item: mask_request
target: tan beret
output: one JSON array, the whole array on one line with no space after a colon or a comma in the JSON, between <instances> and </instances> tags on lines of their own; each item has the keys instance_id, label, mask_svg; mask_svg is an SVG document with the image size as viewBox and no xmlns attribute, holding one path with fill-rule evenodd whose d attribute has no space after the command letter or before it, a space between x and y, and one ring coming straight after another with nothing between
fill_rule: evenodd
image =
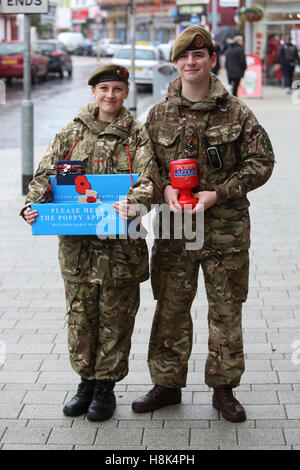
<instances>
[{"instance_id":1,"label":"tan beret","mask_svg":"<svg viewBox=\"0 0 300 470\"><path fill-rule=\"evenodd\" d=\"M195 50L209 47L213 48L213 42L211 34L202 26L189 26L178 36L173 45L172 49L172 53L171 60L173 61L177 59L179 55L185 51L190 50Z\"/></svg>"},{"instance_id":2,"label":"tan beret","mask_svg":"<svg viewBox=\"0 0 300 470\"><path fill-rule=\"evenodd\" d=\"M94 70L90 76L88 80L88 85L93 86L101 82L112 81L122 81L128 83L129 77L129 72L127 68L119 65L113 64L108 64L101 66Z\"/></svg>"}]
</instances>

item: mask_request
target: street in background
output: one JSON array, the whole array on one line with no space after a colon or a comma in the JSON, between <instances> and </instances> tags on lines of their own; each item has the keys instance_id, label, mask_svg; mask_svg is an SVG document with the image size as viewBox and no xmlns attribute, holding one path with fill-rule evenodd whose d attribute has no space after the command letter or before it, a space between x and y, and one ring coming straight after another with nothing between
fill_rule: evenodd
<instances>
[{"instance_id":1,"label":"street in background","mask_svg":"<svg viewBox=\"0 0 300 470\"><path fill-rule=\"evenodd\" d=\"M13 78L23 78L24 58L24 43L20 41L11 41L0 44L0 78L6 78L8 84L11 84ZM32 84L36 84L39 78L46 80L48 73L48 65L49 59L39 53L37 47L32 46L32 50L30 55L31 77Z\"/></svg>"},{"instance_id":2,"label":"street in background","mask_svg":"<svg viewBox=\"0 0 300 470\"><path fill-rule=\"evenodd\" d=\"M71 58L63 44L56 40L50 40L42 40L32 44L35 46L41 55L47 56L49 60L48 67L48 73L58 73L62 79L65 71L70 77L72 74L72 62Z\"/></svg>"},{"instance_id":3,"label":"street in background","mask_svg":"<svg viewBox=\"0 0 300 470\"><path fill-rule=\"evenodd\" d=\"M161 51L160 51L155 47L151 45L136 45L135 52L135 83L139 85L145 84L146 85L153 85L154 71L155 69L164 58ZM124 66L130 70L131 66L131 48L129 45L125 45L115 54L112 60L112 63L117 64Z\"/></svg>"}]
</instances>

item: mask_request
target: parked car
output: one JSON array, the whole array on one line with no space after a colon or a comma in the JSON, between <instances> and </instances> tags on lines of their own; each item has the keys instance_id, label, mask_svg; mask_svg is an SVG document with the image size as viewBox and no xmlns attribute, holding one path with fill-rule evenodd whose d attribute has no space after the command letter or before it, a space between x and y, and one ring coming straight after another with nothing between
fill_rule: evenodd
<instances>
[{"instance_id":1,"label":"parked car","mask_svg":"<svg viewBox=\"0 0 300 470\"><path fill-rule=\"evenodd\" d=\"M94 53L94 55L101 56L101 57L112 56L123 46L123 44L115 40L107 39L108 38L103 38L93 47Z\"/></svg>"},{"instance_id":2,"label":"parked car","mask_svg":"<svg viewBox=\"0 0 300 470\"><path fill-rule=\"evenodd\" d=\"M135 84L141 84L152 85L153 83L154 70L157 66L163 59L162 53L158 49L153 46L147 45L136 45L135 50ZM126 67L130 70L131 66L131 46L125 45L115 54L112 60L112 63L122 65Z\"/></svg>"},{"instance_id":3,"label":"parked car","mask_svg":"<svg viewBox=\"0 0 300 470\"><path fill-rule=\"evenodd\" d=\"M93 45L91 40L87 38L85 38L82 42L77 45L74 51L74 54L77 55L83 55L85 56L94 54L93 53Z\"/></svg>"},{"instance_id":4,"label":"parked car","mask_svg":"<svg viewBox=\"0 0 300 470\"><path fill-rule=\"evenodd\" d=\"M78 32L62 32L57 35L57 40L62 43L63 43L67 50L70 54L74 53L75 50L78 45L84 41L84 37L82 33Z\"/></svg>"},{"instance_id":5,"label":"parked car","mask_svg":"<svg viewBox=\"0 0 300 470\"><path fill-rule=\"evenodd\" d=\"M25 47L23 42L19 41L8 41L0 43L0 78L7 78L8 82L11 82L12 78L23 78L24 53ZM36 46L32 45L31 50L30 59L32 83L36 84L39 78L46 80L48 75L48 66L49 58L38 53Z\"/></svg>"},{"instance_id":6,"label":"parked car","mask_svg":"<svg viewBox=\"0 0 300 470\"><path fill-rule=\"evenodd\" d=\"M41 54L49 58L48 69L48 73L58 73L63 79L65 70L68 74L68 76L72 76L72 60L66 49L64 45L58 41L50 39L51 40L41 40L34 43Z\"/></svg>"},{"instance_id":7,"label":"parked car","mask_svg":"<svg viewBox=\"0 0 300 470\"><path fill-rule=\"evenodd\" d=\"M171 59L171 55L172 45L168 43L162 43L157 46L157 47L159 51L160 51L162 55L164 60L166 61L170 61Z\"/></svg>"}]
</instances>

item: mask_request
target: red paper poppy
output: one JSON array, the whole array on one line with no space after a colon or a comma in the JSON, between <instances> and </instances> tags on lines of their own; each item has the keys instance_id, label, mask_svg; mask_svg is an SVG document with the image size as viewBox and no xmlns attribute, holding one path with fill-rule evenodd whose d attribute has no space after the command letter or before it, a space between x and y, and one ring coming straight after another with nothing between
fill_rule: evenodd
<instances>
[{"instance_id":1,"label":"red paper poppy","mask_svg":"<svg viewBox=\"0 0 300 470\"><path fill-rule=\"evenodd\" d=\"M87 203L96 203L96 201L97 201L95 197L91 196L88 196L87 199Z\"/></svg>"},{"instance_id":2,"label":"red paper poppy","mask_svg":"<svg viewBox=\"0 0 300 470\"><path fill-rule=\"evenodd\" d=\"M86 176L82 175L80 175L76 177L74 183L75 183L76 191L80 194L85 194L86 190L92 189L90 184L87 180Z\"/></svg>"}]
</instances>

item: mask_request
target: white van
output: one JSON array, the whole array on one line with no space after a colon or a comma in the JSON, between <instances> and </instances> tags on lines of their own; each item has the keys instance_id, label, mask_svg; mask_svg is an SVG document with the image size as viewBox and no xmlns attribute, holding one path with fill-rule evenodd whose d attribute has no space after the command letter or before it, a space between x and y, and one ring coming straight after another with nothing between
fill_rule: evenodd
<instances>
[{"instance_id":1,"label":"white van","mask_svg":"<svg viewBox=\"0 0 300 470\"><path fill-rule=\"evenodd\" d=\"M73 53L77 46L83 42L84 41L84 37L82 33L78 32L62 32L57 35L57 39L62 43L63 43L69 53Z\"/></svg>"}]
</instances>

